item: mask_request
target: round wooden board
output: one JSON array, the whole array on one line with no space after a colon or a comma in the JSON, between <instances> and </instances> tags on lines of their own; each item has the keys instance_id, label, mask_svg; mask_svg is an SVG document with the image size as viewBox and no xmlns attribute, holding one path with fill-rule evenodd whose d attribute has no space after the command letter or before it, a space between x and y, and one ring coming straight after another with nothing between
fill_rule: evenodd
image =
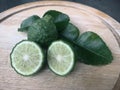
<instances>
[{"instance_id":1,"label":"round wooden board","mask_svg":"<svg viewBox=\"0 0 120 90\"><path fill-rule=\"evenodd\" d=\"M10 90L8 89L15 90L112 90L118 78L120 71L119 69L120 67L120 24L109 16L97 10L90 7L84 5L71 2L61 1L41 1L43 2L38 2L30 3L22 5L16 7L1 13L0 14L0 90ZM95 32L101 36L111 50L113 54L114 58L113 62L111 64L104 66L96 66L86 65L78 62L73 72L67 76L63 77L58 76L53 73L47 68L46 68L39 73L37 75L28 77L24 77L16 73L13 69L10 64L10 60L9 56L12 49L15 44L20 41L27 38L25 33L18 32L17 30L20 26L20 23L26 18L33 15L38 15L41 17L48 10L52 10L58 10L65 13L69 15L72 23L76 25L80 30L81 34L82 33L86 31L91 31Z\"/></svg>"}]
</instances>

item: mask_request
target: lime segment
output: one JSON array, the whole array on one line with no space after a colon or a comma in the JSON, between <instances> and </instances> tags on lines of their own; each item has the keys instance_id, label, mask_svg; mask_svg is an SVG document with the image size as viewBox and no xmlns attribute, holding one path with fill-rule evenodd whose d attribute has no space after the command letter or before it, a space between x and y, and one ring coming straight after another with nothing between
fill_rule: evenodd
<instances>
[{"instance_id":1,"label":"lime segment","mask_svg":"<svg viewBox=\"0 0 120 90\"><path fill-rule=\"evenodd\" d=\"M48 50L47 58L49 67L53 72L59 75L63 75L62 76L66 75L73 69L75 60L74 59L74 53L70 46L66 43L62 41L55 41L57 42L53 42L50 46Z\"/></svg>"},{"instance_id":2,"label":"lime segment","mask_svg":"<svg viewBox=\"0 0 120 90\"><path fill-rule=\"evenodd\" d=\"M31 75L35 73L40 69L41 69L44 59L43 61L43 53L41 49L36 43L29 41L25 40L27 41L23 40L25 41L22 41L17 44L16 45L13 49L10 55L11 59L11 64L12 66L19 74L24 75Z\"/></svg>"}]
</instances>

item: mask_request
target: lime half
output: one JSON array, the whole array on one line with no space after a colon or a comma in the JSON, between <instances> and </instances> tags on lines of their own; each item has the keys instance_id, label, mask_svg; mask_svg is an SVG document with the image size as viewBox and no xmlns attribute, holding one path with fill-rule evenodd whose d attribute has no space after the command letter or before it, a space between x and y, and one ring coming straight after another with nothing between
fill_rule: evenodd
<instances>
[{"instance_id":1,"label":"lime half","mask_svg":"<svg viewBox=\"0 0 120 90\"><path fill-rule=\"evenodd\" d=\"M11 64L13 68L14 68L16 72L22 75L26 75L25 76L34 74L35 73L39 70L40 70L44 61L43 53L40 47L35 43L30 41L25 40L23 41L22 41L17 44L16 45L13 49L10 55L11 60Z\"/></svg>"},{"instance_id":2,"label":"lime half","mask_svg":"<svg viewBox=\"0 0 120 90\"><path fill-rule=\"evenodd\" d=\"M56 41L52 43L48 49L47 59L48 61L49 68L55 73L62 76L67 75L69 73L70 73L74 66L75 61L74 58L74 53L71 47L66 43L62 41Z\"/></svg>"}]
</instances>

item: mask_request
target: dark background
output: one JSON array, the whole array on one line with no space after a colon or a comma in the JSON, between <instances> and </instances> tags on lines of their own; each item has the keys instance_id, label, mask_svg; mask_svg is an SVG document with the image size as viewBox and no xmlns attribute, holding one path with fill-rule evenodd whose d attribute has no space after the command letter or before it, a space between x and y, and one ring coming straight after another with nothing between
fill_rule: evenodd
<instances>
[{"instance_id":1,"label":"dark background","mask_svg":"<svg viewBox=\"0 0 120 90\"><path fill-rule=\"evenodd\" d=\"M91 6L104 12L109 15L115 19L119 22L120 22L120 0L67 0L70 1L81 3L86 5ZM30 2L37 1L43 1L41 0L0 0L0 12L1 12L8 9L13 7L19 5Z\"/></svg>"}]
</instances>

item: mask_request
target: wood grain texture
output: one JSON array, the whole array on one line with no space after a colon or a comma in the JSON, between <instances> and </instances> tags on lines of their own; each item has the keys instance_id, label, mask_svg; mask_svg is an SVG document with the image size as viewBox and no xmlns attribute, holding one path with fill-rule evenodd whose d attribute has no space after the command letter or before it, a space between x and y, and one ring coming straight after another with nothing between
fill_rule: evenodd
<instances>
[{"instance_id":1,"label":"wood grain texture","mask_svg":"<svg viewBox=\"0 0 120 90\"><path fill-rule=\"evenodd\" d=\"M114 90L120 90L120 74L119 77L113 89Z\"/></svg>"},{"instance_id":2,"label":"wood grain texture","mask_svg":"<svg viewBox=\"0 0 120 90\"><path fill-rule=\"evenodd\" d=\"M70 2L60 1L44 1L40 2L30 3L15 7L2 13L0 13L0 90L10 90L8 89L15 90L112 90L119 76L120 70L119 71L120 65L120 24L109 16L97 10L87 6L80 4ZM18 32L17 30L20 26L20 23L26 18L33 15L38 15L41 17L46 11L51 9L54 10L58 10L65 13L69 15L72 23L76 25L80 30L81 34L82 33L86 31L93 31L100 35L107 44L110 49L111 49L114 59L112 63L108 65L104 66L96 66L86 65L78 62L73 72L67 76L65 77L61 77L56 75L50 71L47 67L35 76L25 77L18 75L13 69L10 64L10 60L9 56L12 49L15 44L20 41L27 38L25 33ZM116 89L114 90L118 90L120 89Z\"/></svg>"}]
</instances>

